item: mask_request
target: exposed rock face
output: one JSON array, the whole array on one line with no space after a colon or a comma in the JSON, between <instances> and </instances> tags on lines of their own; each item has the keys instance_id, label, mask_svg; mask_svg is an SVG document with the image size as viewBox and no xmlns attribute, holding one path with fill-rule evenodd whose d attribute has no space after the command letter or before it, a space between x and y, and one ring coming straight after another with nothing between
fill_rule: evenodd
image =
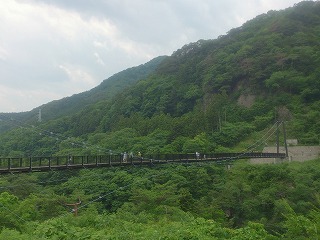
<instances>
[{"instance_id":1,"label":"exposed rock face","mask_svg":"<svg viewBox=\"0 0 320 240\"><path fill-rule=\"evenodd\" d=\"M238 99L238 101L237 101L239 105L249 108L253 105L255 100L255 96L253 95L248 94L246 95L241 95Z\"/></svg>"}]
</instances>

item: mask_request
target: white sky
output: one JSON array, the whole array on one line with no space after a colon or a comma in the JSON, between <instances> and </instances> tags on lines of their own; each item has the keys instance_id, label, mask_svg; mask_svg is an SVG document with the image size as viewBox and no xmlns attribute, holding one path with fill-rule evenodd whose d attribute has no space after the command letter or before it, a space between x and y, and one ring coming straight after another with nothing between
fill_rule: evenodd
<instances>
[{"instance_id":1,"label":"white sky","mask_svg":"<svg viewBox=\"0 0 320 240\"><path fill-rule=\"evenodd\" d=\"M122 70L145 63L155 57L162 55L170 55L185 44L202 39L214 39L260 14L293 6L298 0L1 0L0 11L0 112L11 112L28 111L45 103L91 89L99 84L105 79Z\"/></svg>"}]
</instances>

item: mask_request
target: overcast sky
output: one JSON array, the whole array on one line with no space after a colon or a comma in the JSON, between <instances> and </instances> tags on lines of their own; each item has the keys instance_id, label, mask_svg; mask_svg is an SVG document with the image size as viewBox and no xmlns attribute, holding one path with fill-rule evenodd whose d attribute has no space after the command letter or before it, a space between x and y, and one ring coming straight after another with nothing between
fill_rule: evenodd
<instances>
[{"instance_id":1,"label":"overcast sky","mask_svg":"<svg viewBox=\"0 0 320 240\"><path fill-rule=\"evenodd\" d=\"M186 44L202 39L214 39L260 14L293 6L298 0L1 0L0 11L0 112L13 112L28 111L45 103L91 89L99 84L105 79L122 70L145 63L155 57L162 55L169 55Z\"/></svg>"}]
</instances>

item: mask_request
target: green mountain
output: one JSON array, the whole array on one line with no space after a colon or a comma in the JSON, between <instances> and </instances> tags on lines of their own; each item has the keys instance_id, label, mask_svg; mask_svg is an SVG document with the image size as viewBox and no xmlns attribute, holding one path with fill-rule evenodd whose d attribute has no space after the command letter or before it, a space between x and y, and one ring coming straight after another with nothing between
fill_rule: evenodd
<instances>
[{"instance_id":1,"label":"green mountain","mask_svg":"<svg viewBox=\"0 0 320 240\"><path fill-rule=\"evenodd\" d=\"M43 106L43 123L30 122L33 126L25 125L0 136L0 155L43 154L95 154L99 151L141 151L145 153L194 152L231 151L256 141L276 120L287 121L287 133L290 138L297 138L301 144L319 144L320 134L320 124L318 120L320 116L320 2L306 1L281 11L270 11L255 18L215 40L200 40L182 47L170 56L158 59L148 71L136 73L135 77L129 74L122 81L121 86L117 88L118 80L105 82L94 90ZM35 116L37 109L31 113ZM107 94L108 89L113 91Z\"/></svg>"},{"instance_id":2,"label":"green mountain","mask_svg":"<svg viewBox=\"0 0 320 240\"><path fill-rule=\"evenodd\" d=\"M138 80L146 78L149 74L153 72L156 68L167 56L159 56L144 64L124 70L103 81L100 85L88 91L77 94L44 104L28 112L14 113L0 113L3 119L4 120L13 119L17 120L21 122L33 123L38 120L39 109L41 109L42 118L46 121L69 115L76 113L85 107L100 101L104 101L112 99L116 94L136 83ZM10 124L3 121L0 124L0 133L10 128Z\"/></svg>"},{"instance_id":3,"label":"green mountain","mask_svg":"<svg viewBox=\"0 0 320 240\"><path fill-rule=\"evenodd\" d=\"M59 117L68 115L73 114L79 111L84 107L88 106L95 103L112 99L116 94L131 86L137 82L137 81L148 77L167 56L159 56L146 63L139 66L130 68L120 72L103 81L100 85L88 91L82 93L76 94L70 97L55 101L49 103L41 106L43 118L48 120L55 119Z\"/></svg>"}]
</instances>

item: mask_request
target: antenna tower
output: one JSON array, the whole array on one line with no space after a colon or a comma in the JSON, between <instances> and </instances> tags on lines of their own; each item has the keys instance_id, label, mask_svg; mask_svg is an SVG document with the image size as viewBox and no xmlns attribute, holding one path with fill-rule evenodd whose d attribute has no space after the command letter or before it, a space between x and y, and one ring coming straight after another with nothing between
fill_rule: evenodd
<instances>
[{"instance_id":1,"label":"antenna tower","mask_svg":"<svg viewBox=\"0 0 320 240\"><path fill-rule=\"evenodd\" d=\"M39 109L38 118L38 122L42 122L41 109Z\"/></svg>"}]
</instances>

